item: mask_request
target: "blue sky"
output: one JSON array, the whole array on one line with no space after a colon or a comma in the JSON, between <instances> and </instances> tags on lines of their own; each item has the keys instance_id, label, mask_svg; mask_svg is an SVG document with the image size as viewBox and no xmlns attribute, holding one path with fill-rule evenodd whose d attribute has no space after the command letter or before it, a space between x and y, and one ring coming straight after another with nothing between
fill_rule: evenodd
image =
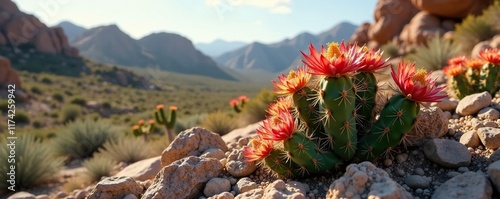
<instances>
[{"instance_id":1,"label":"blue sky","mask_svg":"<svg viewBox=\"0 0 500 199\"><path fill-rule=\"evenodd\" d=\"M49 26L54 25L66 19L87 29L101 25L116 24L125 32L137 39L154 32L170 32L182 35L190 39L194 42L210 42L218 38L230 41L243 41L247 42L258 41L266 43L274 42L294 36L305 31L316 33L324 31L343 21L347 21L358 25L366 21L373 21L373 10L377 0L363 0L359 1L347 0L143 0L139 1L105 0L12 0L19 6L22 11L33 14Z\"/></svg>"}]
</instances>

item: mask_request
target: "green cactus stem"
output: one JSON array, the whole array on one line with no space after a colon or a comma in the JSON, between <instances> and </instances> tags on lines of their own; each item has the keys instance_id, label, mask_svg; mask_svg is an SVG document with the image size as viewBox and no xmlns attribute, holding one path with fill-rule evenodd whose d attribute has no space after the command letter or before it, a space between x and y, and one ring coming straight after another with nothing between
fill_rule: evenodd
<instances>
[{"instance_id":1,"label":"green cactus stem","mask_svg":"<svg viewBox=\"0 0 500 199\"><path fill-rule=\"evenodd\" d=\"M173 133L172 130L174 127L176 120L176 113L177 107L173 106L169 107L170 111L170 119L169 121L165 115L163 108L163 105L159 105L156 110L155 113L155 118L157 123L165 126L167 130L166 131L167 136L170 142L175 138Z\"/></svg>"},{"instance_id":2,"label":"green cactus stem","mask_svg":"<svg viewBox=\"0 0 500 199\"><path fill-rule=\"evenodd\" d=\"M267 167L279 175L288 178L299 177L303 177L305 173L300 173L300 166L289 160L289 159L286 154L286 152L280 149L273 149L268 156L264 158L264 162Z\"/></svg>"},{"instance_id":3,"label":"green cactus stem","mask_svg":"<svg viewBox=\"0 0 500 199\"><path fill-rule=\"evenodd\" d=\"M464 98L466 96L474 93L474 89L473 88L469 83L466 76L462 73L455 76L451 76L449 81L450 81L452 87L457 97L460 99Z\"/></svg>"},{"instance_id":4,"label":"green cactus stem","mask_svg":"<svg viewBox=\"0 0 500 199\"><path fill-rule=\"evenodd\" d=\"M467 71L467 78L470 85L473 93L477 93L480 92L480 81L481 77L480 75L481 71L482 70L478 69L469 68Z\"/></svg>"},{"instance_id":5,"label":"green cactus stem","mask_svg":"<svg viewBox=\"0 0 500 199\"><path fill-rule=\"evenodd\" d=\"M406 99L402 94L394 94L381 111L379 118L372 127L369 133L360 138L356 155L356 159L360 161L372 160L385 152L400 143L404 137L413 127L419 112L420 105L412 100Z\"/></svg>"},{"instance_id":6,"label":"green cactus stem","mask_svg":"<svg viewBox=\"0 0 500 199\"><path fill-rule=\"evenodd\" d=\"M298 113L299 118L305 123L308 130L308 135L313 137L322 138L326 138L326 134L324 134L322 125L319 121L319 103L314 103L313 99L316 92L312 90L308 87L303 87L300 91L296 92L292 95L293 101Z\"/></svg>"},{"instance_id":7,"label":"green cactus stem","mask_svg":"<svg viewBox=\"0 0 500 199\"><path fill-rule=\"evenodd\" d=\"M350 77L346 76L339 77L328 77L322 80L320 88L320 103L323 114L324 112L323 121L324 129L327 135L334 153L344 160L348 160L352 158L356 152L357 134L355 113L355 101L356 99L353 84Z\"/></svg>"},{"instance_id":8,"label":"green cactus stem","mask_svg":"<svg viewBox=\"0 0 500 199\"><path fill-rule=\"evenodd\" d=\"M374 119L374 110L376 101L377 87L377 81L374 74L369 72L361 72L354 76L353 80L356 87L356 102L357 132L359 135L363 135L367 133L371 127L372 122Z\"/></svg>"},{"instance_id":9,"label":"green cactus stem","mask_svg":"<svg viewBox=\"0 0 500 199\"><path fill-rule=\"evenodd\" d=\"M491 95L495 95L496 92L500 90L500 65L496 65L491 63L486 63L482 68L480 75L481 82L480 89L482 91L488 91Z\"/></svg>"}]
</instances>

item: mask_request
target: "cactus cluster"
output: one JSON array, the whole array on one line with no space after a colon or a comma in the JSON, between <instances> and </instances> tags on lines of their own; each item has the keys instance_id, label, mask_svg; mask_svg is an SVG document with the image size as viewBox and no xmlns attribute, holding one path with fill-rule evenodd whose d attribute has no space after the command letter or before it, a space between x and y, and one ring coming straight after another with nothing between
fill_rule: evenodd
<instances>
[{"instance_id":1,"label":"cactus cluster","mask_svg":"<svg viewBox=\"0 0 500 199\"><path fill-rule=\"evenodd\" d=\"M229 103L232 108L236 113L240 113L246 104L249 100L247 96L242 95L241 97L240 95L238 99L232 99Z\"/></svg>"},{"instance_id":2,"label":"cactus cluster","mask_svg":"<svg viewBox=\"0 0 500 199\"><path fill-rule=\"evenodd\" d=\"M500 52L496 49L485 49L480 51L479 58L472 58L468 59L464 56L454 57L448 61L448 65L442 71L449 77L448 80L449 87L452 88L457 98L461 99L468 95L480 92L486 91L493 95L500 90Z\"/></svg>"},{"instance_id":3,"label":"cactus cluster","mask_svg":"<svg viewBox=\"0 0 500 199\"><path fill-rule=\"evenodd\" d=\"M163 104L158 104L154 113L156 122L159 124L164 125L166 128L166 134L170 142L174 140L175 136L172 130L174 128L176 120L176 115L177 107L175 106L171 106L169 107L170 113L170 118L167 118L165 113L164 110L164 106Z\"/></svg>"},{"instance_id":4,"label":"cactus cluster","mask_svg":"<svg viewBox=\"0 0 500 199\"><path fill-rule=\"evenodd\" d=\"M133 131L133 135L137 137L142 135L143 136L145 141L147 142L148 141L148 137L151 131L152 130L154 129L154 125L155 121L153 120L149 120L147 125L146 123L145 125L145 121L142 119L138 121L137 124L132 127Z\"/></svg>"},{"instance_id":5,"label":"cactus cluster","mask_svg":"<svg viewBox=\"0 0 500 199\"><path fill-rule=\"evenodd\" d=\"M319 174L334 170L341 164L356 161L372 160L387 151L401 142L412 128L419 113L419 107L422 102L436 102L447 95L439 93L444 87L435 87L435 80L430 79L430 74L421 69L416 70L414 64L401 62L396 70L392 68L391 75L400 90L386 104L380 114L379 119L375 121L374 109L377 93L377 82L374 73L384 68L388 67L387 60L382 59L382 52L355 45L331 43L319 52L311 44L309 48L310 54L302 53L306 67L290 71L288 75L282 75L274 82L276 93L282 96L268 107L268 118L263 121L262 125L257 131L258 136L252 139L249 145L244 148L244 154L248 161L258 161L278 175L286 177L301 177L311 173Z\"/></svg>"}]
</instances>

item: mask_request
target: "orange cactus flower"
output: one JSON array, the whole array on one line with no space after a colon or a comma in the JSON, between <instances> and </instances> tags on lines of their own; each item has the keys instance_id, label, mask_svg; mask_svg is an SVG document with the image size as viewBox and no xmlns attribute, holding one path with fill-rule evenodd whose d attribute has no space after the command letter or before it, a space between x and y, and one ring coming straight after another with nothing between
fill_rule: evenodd
<instances>
[{"instance_id":1,"label":"orange cactus flower","mask_svg":"<svg viewBox=\"0 0 500 199\"><path fill-rule=\"evenodd\" d=\"M177 106L169 106L169 110L174 111L178 109Z\"/></svg>"},{"instance_id":2,"label":"orange cactus flower","mask_svg":"<svg viewBox=\"0 0 500 199\"><path fill-rule=\"evenodd\" d=\"M140 127L137 125L135 125L131 128L134 130L138 130Z\"/></svg>"},{"instance_id":3,"label":"orange cactus flower","mask_svg":"<svg viewBox=\"0 0 500 199\"><path fill-rule=\"evenodd\" d=\"M262 125L258 130L257 128L257 133L260 138L264 140L279 141L287 140L292 136L295 131L295 122L293 117L291 113L287 110L288 111L282 111L276 116L268 118L264 120Z\"/></svg>"},{"instance_id":4,"label":"orange cactus flower","mask_svg":"<svg viewBox=\"0 0 500 199\"><path fill-rule=\"evenodd\" d=\"M229 103L231 107L237 106L239 103L240 102L236 99L234 99L229 102Z\"/></svg>"},{"instance_id":5,"label":"orange cactus flower","mask_svg":"<svg viewBox=\"0 0 500 199\"><path fill-rule=\"evenodd\" d=\"M162 104L160 104L156 106L156 110L157 108L159 110L164 108L164 105Z\"/></svg>"},{"instance_id":6,"label":"orange cactus flower","mask_svg":"<svg viewBox=\"0 0 500 199\"><path fill-rule=\"evenodd\" d=\"M400 92L409 99L418 103L427 102L439 102L442 98L446 97L446 94L439 93L446 87L442 86L436 87L436 80L431 78L431 73L427 73L424 69L419 69L415 71L415 64L409 64L402 61L399 64L397 72L391 66L391 73L392 77L396 84L399 88Z\"/></svg>"},{"instance_id":7,"label":"orange cactus flower","mask_svg":"<svg viewBox=\"0 0 500 199\"><path fill-rule=\"evenodd\" d=\"M249 101L248 97L244 95L241 95L241 97L240 95L238 99L241 101L244 101L245 102Z\"/></svg>"},{"instance_id":8,"label":"orange cactus flower","mask_svg":"<svg viewBox=\"0 0 500 199\"><path fill-rule=\"evenodd\" d=\"M307 65L312 71L308 72L314 75L319 75L331 77L338 77L348 75L350 75L360 69L361 66L360 63L363 57L363 50L359 48L355 45L346 46L344 42L339 45L335 43L328 44L328 49L325 49L322 45L321 53L316 50L314 46L311 43L309 47L310 54L309 56L301 51L301 53L304 57L303 63Z\"/></svg>"},{"instance_id":9,"label":"orange cactus flower","mask_svg":"<svg viewBox=\"0 0 500 199\"><path fill-rule=\"evenodd\" d=\"M137 124L140 125L144 125L145 121L142 119L140 120L139 120Z\"/></svg>"},{"instance_id":10,"label":"orange cactus flower","mask_svg":"<svg viewBox=\"0 0 500 199\"><path fill-rule=\"evenodd\" d=\"M448 60L448 65L464 65L467 60L465 56L461 55L460 56L456 56Z\"/></svg>"},{"instance_id":11,"label":"orange cactus flower","mask_svg":"<svg viewBox=\"0 0 500 199\"><path fill-rule=\"evenodd\" d=\"M293 70L291 70L287 76L283 74L280 76L278 76L279 82L273 81L274 87L276 88L275 92L276 94L291 95L305 87L308 83L312 76L311 74L307 73L306 68L302 67L297 69L297 71Z\"/></svg>"},{"instance_id":12,"label":"orange cactus flower","mask_svg":"<svg viewBox=\"0 0 500 199\"><path fill-rule=\"evenodd\" d=\"M271 103L266 111L270 116L278 116L281 111L288 111L292 106L293 108L293 103L291 99L289 98L280 97L275 103Z\"/></svg>"},{"instance_id":13,"label":"orange cactus flower","mask_svg":"<svg viewBox=\"0 0 500 199\"><path fill-rule=\"evenodd\" d=\"M258 138L254 138L250 141L251 145L249 146L244 147L243 152L243 156L246 158L247 162L259 161L267 157L271 153L273 149L273 145L271 141L262 140Z\"/></svg>"},{"instance_id":14,"label":"orange cactus flower","mask_svg":"<svg viewBox=\"0 0 500 199\"><path fill-rule=\"evenodd\" d=\"M360 73L361 72L371 72L371 73L386 67L388 66L387 62L388 58L383 60L382 55L383 53L380 51L376 51L372 49L372 50L367 51L363 58L361 62L361 68L359 68Z\"/></svg>"},{"instance_id":15,"label":"orange cactus flower","mask_svg":"<svg viewBox=\"0 0 500 199\"><path fill-rule=\"evenodd\" d=\"M487 62L492 64L495 65L500 65L500 51L499 53L498 49L491 49L491 48L489 49L481 50L479 53L480 58Z\"/></svg>"},{"instance_id":16,"label":"orange cactus flower","mask_svg":"<svg viewBox=\"0 0 500 199\"><path fill-rule=\"evenodd\" d=\"M443 73L449 76L456 76L465 72L466 70L464 66L462 65L450 65L443 68Z\"/></svg>"},{"instance_id":17,"label":"orange cactus flower","mask_svg":"<svg viewBox=\"0 0 500 199\"><path fill-rule=\"evenodd\" d=\"M150 124L154 124L155 122L155 120L151 119L147 122Z\"/></svg>"},{"instance_id":18,"label":"orange cactus flower","mask_svg":"<svg viewBox=\"0 0 500 199\"><path fill-rule=\"evenodd\" d=\"M481 69L486 62L481 59L477 58L473 58L475 59L469 59L465 61L464 65L468 67L468 68L475 69Z\"/></svg>"}]
</instances>

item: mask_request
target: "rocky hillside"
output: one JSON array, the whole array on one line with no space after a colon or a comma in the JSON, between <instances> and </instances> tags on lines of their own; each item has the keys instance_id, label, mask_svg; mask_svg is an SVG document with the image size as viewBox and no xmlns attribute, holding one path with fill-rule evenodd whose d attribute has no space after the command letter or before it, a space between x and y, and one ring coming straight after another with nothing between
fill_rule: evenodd
<instances>
[{"instance_id":1,"label":"rocky hillside","mask_svg":"<svg viewBox=\"0 0 500 199\"><path fill-rule=\"evenodd\" d=\"M57 25L54 27L59 27L63 29L70 43L77 37L84 33L87 29L72 23L68 21L65 21L61 22Z\"/></svg>"},{"instance_id":2,"label":"rocky hillside","mask_svg":"<svg viewBox=\"0 0 500 199\"><path fill-rule=\"evenodd\" d=\"M195 47L203 53L207 55L212 57L216 57L230 51L235 50L248 44L241 42L230 42L219 39L218 39L214 41L209 43L197 43L196 42Z\"/></svg>"},{"instance_id":3,"label":"rocky hillside","mask_svg":"<svg viewBox=\"0 0 500 199\"><path fill-rule=\"evenodd\" d=\"M37 18L34 16L20 11L16 4L9 0L0 0L0 46L7 46L7 45L19 47L28 46L33 47L36 51L53 54L60 54L70 56L78 56L78 51L74 48L70 47L66 36L62 28L52 28L48 27Z\"/></svg>"},{"instance_id":4,"label":"rocky hillside","mask_svg":"<svg viewBox=\"0 0 500 199\"><path fill-rule=\"evenodd\" d=\"M310 43L317 45L321 45L333 41L340 41L348 39L357 27L352 24L344 22L333 27L333 28L318 35L314 35L310 33L302 33L291 39L287 39L280 42L268 45L256 42L231 52L226 53L216 58L217 62L227 67L237 69L260 69L272 72L279 72L291 67L296 67L294 64L300 54L298 50L302 50Z\"/></svg>"}]
</instances>

